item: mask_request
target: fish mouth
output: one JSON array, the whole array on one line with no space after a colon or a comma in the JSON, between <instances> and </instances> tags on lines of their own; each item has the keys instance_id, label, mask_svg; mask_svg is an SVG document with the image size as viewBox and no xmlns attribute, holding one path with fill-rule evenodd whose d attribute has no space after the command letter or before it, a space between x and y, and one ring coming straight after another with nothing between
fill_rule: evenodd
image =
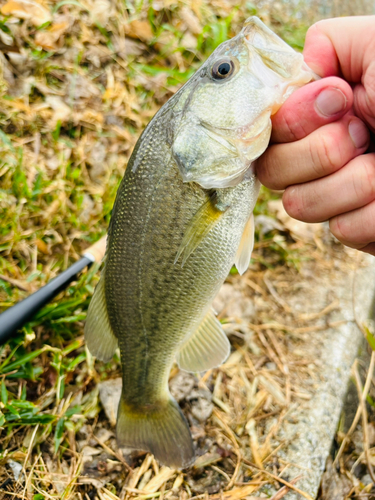
<instances>
[{"instance_id":1,"label":"fish mouth","mask_svg":"<svg viewBox=\"0 0 375 500\"><path fill-rule=\"evenodd\" d=\"M221 127L213 126L207 122L201 120L200 125L211 132L221 137L225 140L230 140L250 142L257 139L270 125L270 115L274 113L268 109L267 109L247 124L239 127Z\"/></svg>"},{"instance_id":2,"label":"fish mouth","mask_svg":"<svg viewBox=\"0 0 375 500\"><path fill-rule=\"evenodd\" d=\"M289 95L297 88L311 81L319 78L307 65L304 61L302 54L297 52L272 31L257 17L254 16L247 19L240 34L245 42L249 52L249 69L264 86L269 87L276 87L282 91L284 102ZM272 115L278 110L282 103L277 103L271 111Z\"/></svg>"}]
</instances>

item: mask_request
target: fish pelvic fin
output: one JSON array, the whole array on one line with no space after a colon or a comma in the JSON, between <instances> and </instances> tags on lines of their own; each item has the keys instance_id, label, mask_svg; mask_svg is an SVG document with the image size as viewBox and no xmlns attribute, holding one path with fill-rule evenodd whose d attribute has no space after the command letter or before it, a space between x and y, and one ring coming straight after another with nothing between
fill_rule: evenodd
<instances>
[{"instance_id":1,"label":"fish pelvic fin","mask_svg":"<svg viewBox=\"0 0 375 500\"><path fill-rule=\"evenodd\" d=\"M148 405L143 408L128 406L121 397L119 405L116 431L119 446L134 449L147 451L151 453L163 464L171 468L180 469L188 467L194 462L195 452L188 424L176 401L171 397L164 402L153 405Z\"/></svg>"},{"instance_id":2,"label":"fish pelvic fin","mask_svg":"<svg viewBox=\"0 0 375 500\"><path fill-rule=\"evenodd\" d=\"M207 235L221 219L225 212L216 207L215 201L211 197L206 200L193 217L186 230L176 256L174 263L176 263L182 255L182 267L189 257L200 244Z\"/></svg>"},{"instance_id":3,"label":"fish pelvic fin","mask_svg":"<svg viewBox=\"0 0 375 500\"><path fill-rule=\"evenodd\" d=\"M243 233L241 239L240 244L235 257L235 265L240 275L244 274L247 270L249 266L252 252L254 245L254 216L252 213L247 222Z\"/></svg>"},{"instance_id":4,"label":"fish pelvic fin","mask_svg":"<svg viewBox=\"0 0 375 500\"><path fill-rule=\"evenodd\" d=\"M105 362L110 360L118 346L118 341L111 327L106 304L104 282L105 284L105 274L103 270L100 280L97 285L93 296L89 305L84 332L86 343L92 355Z\"/></svg>"},{"instance_id":5,"label":"fish pelvic fin","mask_svg":"<svg viewBox=\"0 0 375 500\"><path fill-rule=\"evenodd\" d=\"M230 343L219 321L216 317L212 309L207 313L199 327L183 346L177 355L176 361L181 369L191 372L198 372L205 371L220 365L227 359L230 353Z\"/></svg>"}]
</instances>

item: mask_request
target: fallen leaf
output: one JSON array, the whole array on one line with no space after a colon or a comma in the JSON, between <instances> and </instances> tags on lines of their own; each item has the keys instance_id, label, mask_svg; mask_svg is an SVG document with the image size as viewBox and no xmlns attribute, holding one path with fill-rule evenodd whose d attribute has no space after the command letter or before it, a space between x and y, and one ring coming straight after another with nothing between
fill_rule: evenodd
<instances>
[{"instance_id":1,"label":"fallen leaf","mask_svg":"<svg viewBox=\"0 0 375 500\"><path fill-rule=\"evenodd\" d=\"M118 405L120 400L122 388L122 380L119 376L119 378L107 380L99 383L98 385L99 389L99 396L105 412L111 424L114 425L116 424Z\"/></svg>"},{"instance_id":2,"label":"fallen leaf","mask_svg":"<svg viewBox=\"0 0 375 500\"><path fill-rule=\"evenodd\" d=\"M6 4L1 7L1 13L4 15L11 15L20 19L30 20L33 25L38 26L47 22L51 21L52 17L50 12L44 7L35 1L29 0L9 0Z\"/></svg>"},{"instance_id":3,"label":"fallen leaf","mask_svg":"<svg viewBox=\"0 0 375 500\"><path fill-rule=\"evenodd\" d=\"M258 487L258 486L253 485L249 485L247 486L235 488L233 490L222 493L220 495L210 496L211 500L240 500L245 498L252 500L256 498L254 497L249 497L250 494L255 491Z\"/></svg>"},{"instance_id":4,"label":"fallen leaf","mask_svg":"<svg viewBox=\"0 0 375 500\"><path fill-rule=\"evenodd\" d=\"M69 27L69 22L63 22L61 23L54 24L45 31L40 31L36 34L35 39L35 43L39 46L47 50L52 50L56 49L56 42L58 41L62 34L66 32Z\"/></svg>"},{"instance_id":5,"label":"fallen leaf","mask_svg":"<svg viewBox=\"0 0 375 500\"><path fill-rule=\"evenodd\" d=\"M173 397L179 402L186 398L191 392L196 382L196 379L193 374L184 371L180 371L170 382L170 390Z\"/></svg>"},{"instance_id":6,"label":"fallen leaf","mask_svg":"<svg viewBox=\"0 0 375 500\"><path fill-rule=\"evenodd\" d=\"M44 241L40 239L37 239L36 241L36 245L39 251L41 251L43 254L48 255L49 253L48 247Z\"/></svg>"},{"instance_id":7,"label":"fallen leaf","mask_svg":"<svg viewBox=\"0 0 375 500\"><path fill-rule=\"evenodd\" d=\"M193 13L191 9L186 6L184 6L180 11L180 16L183 21L184 21L190 32L196 35L200 35L201 34L203 29L201 24L199 20L195 14Z\"/></svg>"},{"instance_id":8,"label":"fallen leaf","mask_svg":"<svg viewBox=\"0 0 375 500\"><path fill-rule=\"evenodd\" d=\"M322 477L321 489L322 487L322 500L344 500L347 496L351 489L351 483L349 479L344 475L338 472L333 466L331 457L329 457L326 466L326 470Z\"/></svg>"},{"instance_id":9,"label":"fallen leaf","mask_svg":"<svg viewBox=\"0 0 375 500\"><path fill-rule=\"evenodd\" d=\"M162 466L158 474L152 478L150 482L142 489L146 493L153 493L159 490L160 487L170 479L175 474L175 470L165 466Z\"/></svg>"},{"instance_id":10,"label":"fallen leaf","mask_svg":"<svg viewBox=\"0 0 375 500\"><path fill-rule=\"evenodd\" d=\"M109 18L111 14L111 3L107 0L94 0L90 7L90 14L92 19L104 26L108 23Z\"/></svg>"},{"instance_id":11,"label":"fallen leaf","mask_svg":"<svg viewBox=\"0 0 375 500\"><path fill-rule=\"evenodd\" d=\"M51 119L51 127L55 127L58 121L65 123L72 115L72 111L68 105L61 98L57 96L47 96L45 100L49 106L54 112Z\"/></svg>"},{"instance_id":12,"label":"fallen leaf","mask_svg":"<svg viewBox=\"0 0 375 500\"><path fill-rule=\"evenodd\" d=\"M145 42L149 42L153 39L153 35L150 24L146 21L135 20L127 24L125 28L125 32L129 37L138 39Z\"/></svg>"}]
</instances>

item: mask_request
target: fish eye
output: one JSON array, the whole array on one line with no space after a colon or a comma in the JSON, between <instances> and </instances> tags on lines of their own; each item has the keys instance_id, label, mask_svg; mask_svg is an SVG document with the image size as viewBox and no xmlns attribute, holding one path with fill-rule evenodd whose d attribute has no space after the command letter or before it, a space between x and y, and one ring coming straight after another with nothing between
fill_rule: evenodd
<instances>
[{"instance_id":1,"label":"fish eye","mask_svg":"<svg viewBox=\"0 0 375 500\"><path fill-rule=\"evenodd\" d=\"M213 79L218 80L218 81L226 79L232 75L234 71L235 67L235 66L234 62L230 59L229 58L225 58L218 61L213 65L212 70L212 75Z\"/></svg>"}]
</instances>

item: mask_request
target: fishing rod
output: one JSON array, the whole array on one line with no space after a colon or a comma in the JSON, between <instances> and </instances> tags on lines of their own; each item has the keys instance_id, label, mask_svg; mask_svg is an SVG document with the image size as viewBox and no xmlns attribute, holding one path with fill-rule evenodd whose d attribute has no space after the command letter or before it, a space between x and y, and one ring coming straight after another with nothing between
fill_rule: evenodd
<instances>
[{"instance_id":1,"label":"fishing rod","mask_svg":"<svg viewBox=\"0 0 375 500\"><path fill-rule=\"evenodd\" d=\"M0 314L0 346L8 340L25 324L45 305L68 286L72 281L76 280L78 274L86 267L90 267L93 263L101 261L105 254L106 242L106 235L85 251L80 259L71 266L49 282L44 286L24 299Z\"/></svg>"}]
</instances>

